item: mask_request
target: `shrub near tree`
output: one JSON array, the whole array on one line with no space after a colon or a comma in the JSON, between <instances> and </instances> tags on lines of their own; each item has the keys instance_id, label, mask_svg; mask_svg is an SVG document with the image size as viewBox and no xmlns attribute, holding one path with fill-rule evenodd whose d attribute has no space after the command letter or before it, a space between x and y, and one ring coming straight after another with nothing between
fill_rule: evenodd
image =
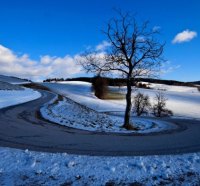
<instances>
[{"instance_id":1,"label":"shrub near tree","mask_svg":"<svg viewBox=\"0 0 200 186\"><path fill-rule=\"evenodd\" d=\"M135 97L134 95L133 106L133 112L136 113L137 116L141 116L143 114L147 114L150 109L151 106L149 96L147 95L141 94L143 93L138 93Z\"/></svg>"},{"instance_id":2,"label":"shrub near tree","mask_svg":"<svg viewBox=\"0 0 200 186\"><path fill-rule=\"evenodd\" d=\"M107 79L100 76L96 76L93 80L92 84L92 88L96 97L98 97L100 99L104 99L108 91L108 84Z\"/></svg>"},{"instance_id":3,"label":"shrub near tree","mask_svg":"<svg viewBox=\"0 0 200 186\"><path fill-rule=\"evenodd\" d=\"M166 103L167 99L164 94L163 92L159 91L156 95L154 99L155 99L155 104L153 106L153 114L157 117L161 117L172 116L173 114L173 112L172 111L167 109L166 107Z\"/></svg>"}]
</instances>

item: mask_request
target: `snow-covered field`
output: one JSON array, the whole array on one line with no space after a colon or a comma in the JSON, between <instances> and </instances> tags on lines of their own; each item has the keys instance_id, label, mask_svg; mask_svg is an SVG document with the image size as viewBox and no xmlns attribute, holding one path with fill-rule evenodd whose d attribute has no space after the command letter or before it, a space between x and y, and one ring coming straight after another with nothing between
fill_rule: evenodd
<instances>
[{"instance_id":1,"label":"snow-covered field","mask_svg":"<svg viewBox=\"0 0 200 186\"><path fill-rule=\"evenodd\" d=\"M0 148L0 185L10 186L33 185L92 185L96 186L103 185L155 185L200 185L200 153L187 154L181 155L153 156L114 157L106 157L71 155L64 153L49 153L35 152L6 148Z\"/></svg>"},{"instance_id":2,"label":"snow-covered field","mask_svg":"<svg viewBox=\"0 0 200 186\"><path fill-rule=\"evenodd\" d=\"M195 87L173 86L164 85L158 84L153 84L149 85L154 89L138 89L134 91L133 96L137 91L141 92L150 96L151 102L153 102L155 95L159 89L162 89L164 94L167 98L167 108L173 111L175 117L196 118L200 119L200 92ZM62 82L60 83L44 83L44 85L57 92L79 103L99 112L124 112L125 108L125 99L119 100L103 100L97 99L91 91L91 84L84 82ZM111 87L112 90L120 92L125 94L126 91L126 87Z\"/></svg>"},{"instance_id":3,"label":"snow-covered field","mask_svg":"<svg viewBox=\"0 0 200 186\"><path fill-rule=\"evenodd\" d=\"M18 104L26 102L37 99L37 98L41 97L41 94L38 92L31 89L22 87L18 85L8 83L4 82L0 82L0 108L8 107L9 106Z\"/></svg>"},{"instance_id":4,"label":"snow-covered field","mask_svg":"<svg viewBox=\"0 0 200 186\"><path fill-rule=\"evenodd\" d=\"M94 131L95 130L100 131L123 132L132 132L130 131L125 131L120 127L123 123L123 115L125 108L125 99L117 100L101 100L95 97L93 92L91 90L91 84L84 82L62 82L60 83L45 83L43 84L54 91L67 97L74 101L71 101L68 99L61 100L55 104L47 105L41 109L42 115L47 119L54 122L71 127L88 130ZM167 105L168 109L172 110L174 114L174 117L180 117L189 118L200 119L200 92L194 87L190 87L172 86L157 84L152 84L149 86L153 89L136 89L133 93L133 97L136 92L141 92L149 95L151 102L153 103L155 95L158 90L163 91L168 100L167 101ZM134 132L142 133L157 132L164 130L173 129L176 127L174 125L169 123L164 122L159 122L153 119L151 120L139 117L141 118L132 118L132 122L137 129L139 129ZM110 87L111 91L118 92L125 94L126 92L126 87ZM104 113L110 113L108 115ZM110 115L111 112L114 115Z\"/></svg>"},{"instance_id":5,"label":"snow-covered field","mask_svg":"<svg viewBox=\"0 0 200 186\"><path fill-rule=\"evenodd\" d=\"M151 89L138 89L134 92L140 92L150 96L151 102L153 104L155 95L158 91L162 91L166 97L167 99L167 108L173 111L174 117L189 118L196 119L200 119L200 93L196 87L175 86L164 85L160 84L150 84ZM110 102L118 104L123 105L125 105L125 100L116 100ZM123 87L118 90L124 93L126 92L126 88ZM116 89L118 88L113 88Z\"/></svg>"}]
</instances>

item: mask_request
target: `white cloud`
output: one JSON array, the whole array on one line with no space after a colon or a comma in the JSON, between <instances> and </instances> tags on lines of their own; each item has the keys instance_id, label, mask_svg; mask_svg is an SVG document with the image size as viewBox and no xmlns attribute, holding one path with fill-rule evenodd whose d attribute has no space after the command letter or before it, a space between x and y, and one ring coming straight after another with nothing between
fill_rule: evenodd
<instances>
[{"instance_id":1,"label":"white cloud","mask_svg":"<svg viewBox=\"0 0 200 186\"><path fill-rule=\"evenodd\" d=\"M181 69L181 65L174 65L169 61L167 61L161 65L160 73L163 75L166 74L171 73L179 69L180 67Z\"/></svg>"},{"instance_id":2,"label":"white cloud","mask_svg":"<svg viewBox=\"0 0 200 186\"><path fill-rule=\"evenodd\" d=\"M82 73L83 73L82 68L81 66L77 64L77 61L80 61L82 57L78 54L73 56L67 55L63 57L46 55L42 56L37 60L35 60L31 59L29 55L25 54L20 55L2 45L0 45L0 74L4 75L15 76L22 78L25 78L30 79L36 81L45 79L50 78L65 78L70 77L77 76ZM102 59L105 54L105 50L112 44L108 43L110 42L104 41L95 47L96 53L95 55L99 55L97 56Z\"/></svg>"},{"instance_id":3,"label":"white cloud","mask_svg":"<svg viewBox=\"0 0 200 186\"><path fill-rule=\"evenodd\" d=\"M188 30L184 30L184 31L177 34L172 41L172 43L175 43L173 44L178 43L187 42L191 40L197 36L197 32L193 31L191 31L187 29Z\"/></svg>"},{"instance_id":4,"label":"white cloud","mask_svg":"<svg viewBox=\"0 0 200 186\"><path fill-rule=\"evenodd\" d=\"M48 56L50 55L41 56L39 60L33 60L26 54L20 56L15 54L13 51L1 45L0 46L0 74L6 75L17 76L22 78L26 78L34 80L40 80L53 77L70 77L77 74L81 72L81 67L76 64L75 59L76 59L78 55L74 56L71 56L67 55L64 57Z\"/></svg>"},{"instance_id":5,"label":"white cloud","mask_svg":"<svg viewBox=\"0 0 200 186\"><path fill-rule=\"evenodd\" d=\"M96 51L103 51L110 46L112 45L108 42L107 41L103 41L103 42L96 46Z\"/></svg>"}]
</instances>

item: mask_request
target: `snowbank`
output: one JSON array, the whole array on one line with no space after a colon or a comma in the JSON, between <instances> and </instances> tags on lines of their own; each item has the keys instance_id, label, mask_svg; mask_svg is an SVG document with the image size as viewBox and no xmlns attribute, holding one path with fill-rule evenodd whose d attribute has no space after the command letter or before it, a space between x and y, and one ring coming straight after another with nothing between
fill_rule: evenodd
<instances>
[{"instance_id":1,"label":"snowbank","mask_svg":"<svg viewBox=\"0 0 200 186\"><path fill-rule=\"evenodd\" d=\"M26 151L7 148L0 148L0 160L0 184L3 185L75 185L119 185L186 185L199 185L200 169L200 153L195 153L180 155L154 156L111 157L106 157L71 155L64 153L51 153L33 152L26 150Z\"/></svg>"}]
</instances>

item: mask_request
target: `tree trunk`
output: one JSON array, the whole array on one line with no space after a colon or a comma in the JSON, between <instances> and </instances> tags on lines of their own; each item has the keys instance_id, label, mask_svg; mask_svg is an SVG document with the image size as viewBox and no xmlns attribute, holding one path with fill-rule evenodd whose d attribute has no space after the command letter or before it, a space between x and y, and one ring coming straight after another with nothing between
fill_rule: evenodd
<instances>
[{"instance_id":1,"label":"tree trunk","mask_svg":"<svg viewBox=\"0 0 200 186\"><path fill-rule=\"evenodd\" d=\"M132 105L131 100L131 96L132 90L131 85L131 81L129 78L127 81L127 87L126 102L126 108L124 118L124 123L123 127L127 129L131 128L130 127L130 121L131 109Z\"/></svg>"}]
</instances>

